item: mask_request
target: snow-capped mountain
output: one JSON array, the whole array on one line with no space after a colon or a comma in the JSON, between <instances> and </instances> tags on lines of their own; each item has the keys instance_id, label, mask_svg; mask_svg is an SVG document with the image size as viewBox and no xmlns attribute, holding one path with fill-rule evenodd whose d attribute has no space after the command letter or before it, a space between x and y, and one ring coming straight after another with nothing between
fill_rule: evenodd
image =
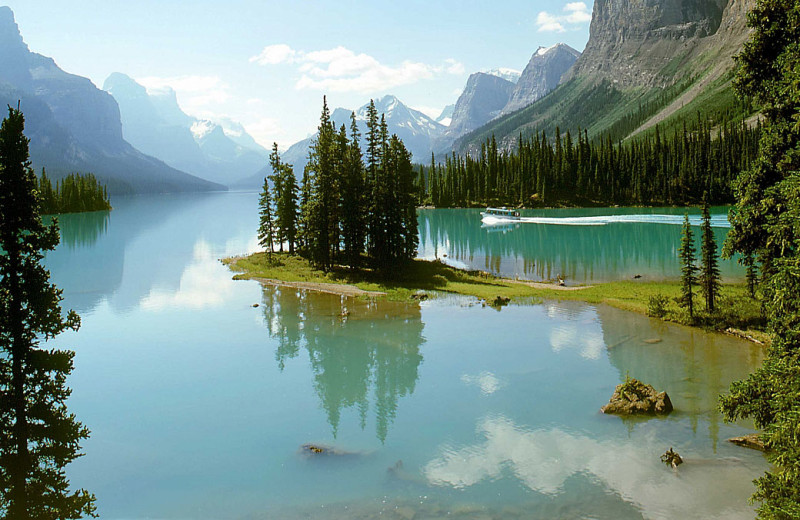
<instances>
[{"instance_id":1,"label":"snow-capped mountain","mask_svg":"<svg viewBox=\"0 0 800 520\"><path fill-rule=\"evenodd\" d=\"M189 172L199 177L226 185L231 185L261 169L268 160L268 152L254 141L240 124L226 119L219 122L197 119L184 113L178 104L176 94L171 88L147 89L125 74L113 73L105 82L104 89L112 95L119 106L122 123L122 131L125 139L142 151L160 159L172 167Z\"/></svg>"},{"instance_id":2,"label":"snow-capped mountain","mask_svg":"<svg viewBox=\"0 0 800 520\"><path fill-rule=\"evenodd\" d=\"M448 127L451 123L455 107L455 103L445 106L441 113L437 118L436 121L441 124Z\"/></svg>"},{"instance_id":3,"label":"snow-capped mountain","mask_svg":"<svg viewBox=\"0 0 800 520\"><path fill-rule=\"evenodd\" d=\"M482 71L483 73L499 77L506 80L516 84L520 78L522 72L514 69L501 67L489 70Z\"/></svg>"},{"instance_id":4,"label":"snow-capped mountain","mask_svg":"<svg viewBox=\"0 0 800 520\"><path fill-rule=\"evenodd\" d=\"M434 143L445 131L447 127L421 112L408 107L393 95L388 95L374 101L379 117L384 114L390 135L397 135L411 153L415 162L429 162ZM315 135L290 146L281 156L283 161L294 166L295 176L300 178L307 162L308 150ZM353 111L338 107L331 114L331 118L336 127L345 126L349 136L350 120ZM368 103L355 111L358 128L361 135L361 146L365 147L366 126ZM265 176L272 174L268 167L253 176L236 185L236 187L249 188L260 186Z\"/></svg>"}]
</instances>

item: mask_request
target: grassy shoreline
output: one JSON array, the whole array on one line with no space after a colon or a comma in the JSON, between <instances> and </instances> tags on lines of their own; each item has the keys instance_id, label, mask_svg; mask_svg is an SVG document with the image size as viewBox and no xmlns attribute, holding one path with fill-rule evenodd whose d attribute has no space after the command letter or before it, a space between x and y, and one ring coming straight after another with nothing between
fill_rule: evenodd
<instances>
[{"instance_id":1,"label":"grassy shoreline","mask_svg":"<svg viewBox=\"0 0 800 520\"><path fill-rule=\"evenodd\" d=\"M352 271L345 267L339 267L327 273L312 268L308 261L298 256L281 253L267 254L262 252L243 257L226 258L221 261L236 273L233 279L253 279L276 284L284 283L306 289L334 292L350 296L381 297L396 301L410 300L421 292L438 291L476 297L491 303L499 297L513 301L554 299L582 301L593 304L604 304L649 316L653 309L648 309L652 298L662 296L665 302L662 319L668 321L722 331L727 331L760 342L768 342L768 336L759 329L763 320L759 302L750 298L745 284L723 284L717 312L712 315L698 313L693 321L674 301L681 294L679 281L657 281L637 280L609 282L586 286L561 287L557 285L500 278L485 272L460 270L437 261L415 260L405 268L399 276L388 278L368 270ZM702 298L697 296L696 308L701 308ZM335 289L337 284L342 286L342 292Z\"/></svg>"}]
</instances>

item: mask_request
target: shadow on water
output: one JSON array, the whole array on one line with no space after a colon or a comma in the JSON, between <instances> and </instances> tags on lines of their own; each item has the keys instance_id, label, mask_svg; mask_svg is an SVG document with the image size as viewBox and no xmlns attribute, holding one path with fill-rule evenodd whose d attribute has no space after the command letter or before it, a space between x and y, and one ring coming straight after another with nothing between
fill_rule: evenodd
<instances>
[{"instance_id":1,"label":"shadow on water","mask_svg":"<svg viewBox=\"0 0 800 520\"><path fill-rule=\"evenodd\" d=\"M559 276L576 283L599 282L633 278L635 274L658 279L679 276L677 253L681 230L679 225L638 222L612 223L600 226L577 226L534 224L511 224L494 227L482 227L478 210L437 210L419 211L420 245L420 257L431 259L446 256L449 262L459 266L484 270L504 276L540 280L552 280ZM606 208L601 210L549 210L540 214L550 217L573 216L594 216L598 214L629 214L634 211L655 211L667 213L684 212L670 208L659 208L655 210ZM727 279L742 279L744 270L733 260L719 262L723 277ZM729 230L723 227L713 228L719 251ZM717 213L724 213L724 209L717 208Z\"/></svg>"},{"instance_id":2,"label":"shadow on water","mask_svg":"<svg viewBox=\"0 0 800 520\"><path fill-rule=\"evenodd\" d=\"M314 378L315 391L326 413L334 438L338 433L344 409L357 409L360 429L366 429L370 407L375 415L375 435L383 443L397 414L399 398L413 395L423 357L419 347L424 343L421 313L418 305L384 301L374 302L285 288L265 287L263 291L264 318L270 337L278 341L275 358L281 370L304 349L307 353Z\"/></svg>"}]
</instances>

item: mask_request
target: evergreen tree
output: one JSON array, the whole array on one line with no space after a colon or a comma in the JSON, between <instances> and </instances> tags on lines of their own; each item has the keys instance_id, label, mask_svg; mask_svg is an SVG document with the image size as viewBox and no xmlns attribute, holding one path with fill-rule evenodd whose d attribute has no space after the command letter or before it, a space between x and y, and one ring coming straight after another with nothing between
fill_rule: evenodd
<instances>
[{"instance_id":1,"label":"evergreen tree","mask_svg":"<svg viewBox=\"0 0 800 520\"><path fill-rule=\"evenodd\" d=\"M739 252L750 263L757 257L761 278L760 287L773 339L762 366L746 380L732 384L729 394L721 398L721 408L727 421L750 416L770 449L768 456L773 468L756 481L757 490L753 498L761 502L757 515L762 519L800 519L800 399L800 273L800 230L796 224L800 219L800 128L797 117L800 111L800 3L795 0L757 0L748 17L748 25L754 29L738 60L740 67L737 73L736 86L740 94L751 97L760 104L764 120L759 155L753 166L740 174L736 184L737 205L731 216L732 228L725 246L727 253Z\"/></svg>"},{"instance_id":2,"label":"evergreen tree","mask_svg":"<svg viewBox=\"0 0 800 520\"><path fill-rule=\"evenodd\" d=\"M352 268L360 267L361 255L363 251L367 234L365 185L364 169L359 140L360 136L356 120L355 113L351 113L350 138L347 145L342 183L342 206L341 210L342 218L342 234L345 262Z\"/></svg>"},{"instance_id":3,"label":"evergreen tree","mask_svg":"<svg viewBox=\"0 0 800 520\"><path fill-rule=\"evenodd\" d=\"M268 179L265 177L259 201L259 212L260 218L258 234L259 245L266 249L267 253L271 255L274 249L275 232L272 215L272 203Z\"/></svg>"},{"instance_id":4,"label":"evergreen tree","mask_svg":"<svg viewBox=\"0 0 800 520\"><path fill-rule=\"evenodd\" d=\"M680 302L688 311L691 320L694 316L693 286L697 283L697 268L695 264L695 255L696 251L695 247L693 234L687 212L682 229L682 234L681 245L679 249L679 256L681 263L681 295Z\"/></svg>"},{"instance_id":5,"label":"evergreen tree","mask_svg":"<svg viewBox=\"0 0 800 520\"><path fill-rule=\"evenodd\" d=\"M701 234L702 232L701 245L701 268L700 281L701 287L706 304L706 312L713 313L715 308L715 303L719 293L720 285L720 273L718 265L717 252L717 248L712 229L710 219L710 212L707 200L707 191L703 198Z\"/></svg>"},{"instance_id":6,"label":"evergreen tree","mask_svg":"<svg viewBox=\"0 0 800 520\"><path fill-rule=\"evenodd\" d=\"M20 111L9 108L9 114L0 127L0 251L0 351L0 430L0 515L11 520L41 519L45 520L72 519L95 514L94 496L84 490L71 492L64 468L79 456L79 442L88 437L89 431L67 410L66 401L71 392L64 382L73 369L74 352L42 348L41 344L68 329L78 330L80 319L72 310L64 317L60 308L61 292L49 280L49 274L42 264L43 251L52 251L60 241L57 222L45 227L40 216L40 202L36 190L36 179L30 165L27 139L24 135L24 117Z\"/></svg>"},{"instance_id":7,"label":"evergreen tree","mask_svg":"<svg viewBox=\"0 0 800 520\"><path fill-rule=\"evenodd\" d=\"M299 189L294 174L292 166L281 161L276 142L274 143L269 162L274 174L269 177L273 184L275 207L275 217L274 221L275 237L279 244L279 251L283 252L283 244L287 243L290 254L294 254L298 231L297 198Z\"/></svg>"}]
</instances>

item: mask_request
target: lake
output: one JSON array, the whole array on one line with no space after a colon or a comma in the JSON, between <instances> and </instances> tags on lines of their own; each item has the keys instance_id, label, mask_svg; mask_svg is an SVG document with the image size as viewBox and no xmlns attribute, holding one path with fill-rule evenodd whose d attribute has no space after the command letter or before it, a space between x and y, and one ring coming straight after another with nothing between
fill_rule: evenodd
<instances>
[{"instance_id":1,"label":"lake","mask_svg":"<svg viewBox=\"0 0 800 520\"><path fill-rule=\"evenodd\" d=\"M470 298L445 296L418 304L361 301L234 280L219 258L256 251L257 195L251 192L119 198L112 212L61 216L63 243L45 259L56 284L64 290L64 306L82 314L82 329L60 336L53 344L77 350L69 407L92 431L81 458L69 467L71 482L96 493L101 519L466 518L593 518L598 519L753 518L751 481L769 468L761 453L733 446L724 439L753 431L748 424L724 424L715 409L718 394L756 368L763 357L760 347L737 339L672 325L608 307L569 302L548 302L491 309ZM634 272L650 277L672 276L668 260L677 244L664 237L679 234L679 225L641 222L616 223L593 227L532 225L498 232L483 230L474 210L427 210L420 212L422 256L447 254L447 260L506 274L548 279L556 269L575 282L625 278ZM598 412L627 374L669 392L677 411L665 418L627 421ZM687 460L676 472L662 464L658 457L672 446ZM326 447L327 453L313 454L303 445ZM634 240L641 240L639 255L631 254ZM739 276L736 266L727 266L728 276Z\"/></svg>"}]
</instances>

